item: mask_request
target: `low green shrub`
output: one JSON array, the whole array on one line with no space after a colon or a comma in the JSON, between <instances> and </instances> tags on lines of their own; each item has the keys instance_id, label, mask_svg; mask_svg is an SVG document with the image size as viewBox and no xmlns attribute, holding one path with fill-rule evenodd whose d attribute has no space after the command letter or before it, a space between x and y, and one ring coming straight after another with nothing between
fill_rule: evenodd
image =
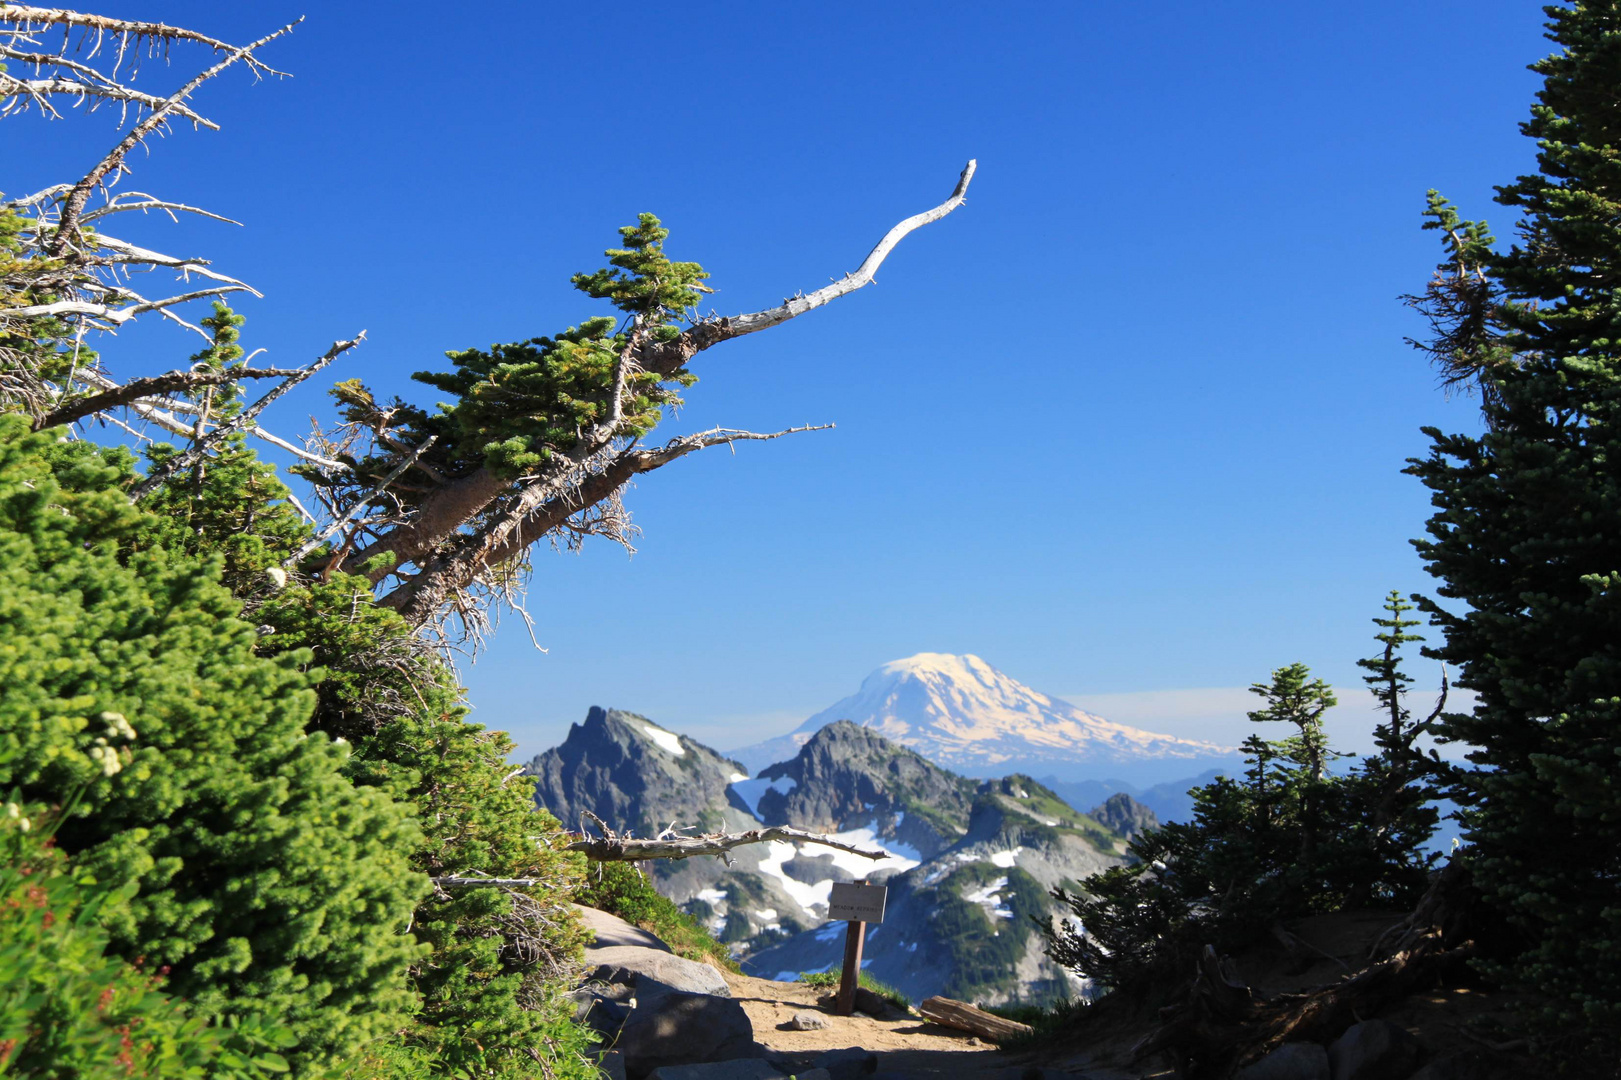
<instances>
[{"instance_id":1,"label":"low green shrub","mask_svg":"<svg viewBox=\"0 0 1621 1080\"><path fill-rule=\"evenodd\" d=\"M138 885L101 883L83 871L72 868L42 825L43 809L10 802L0 812L0 1041L0 1074L44 1080L125 1080L132 1076L166 1080L253 1080L289 1071L280 1052L299 1042L293 1031L257 1016L211 1022L165 992L166 968L148 971L109 952L109 935L97 923L103 906L127 903Z\"/></svg>"}]
</instances>

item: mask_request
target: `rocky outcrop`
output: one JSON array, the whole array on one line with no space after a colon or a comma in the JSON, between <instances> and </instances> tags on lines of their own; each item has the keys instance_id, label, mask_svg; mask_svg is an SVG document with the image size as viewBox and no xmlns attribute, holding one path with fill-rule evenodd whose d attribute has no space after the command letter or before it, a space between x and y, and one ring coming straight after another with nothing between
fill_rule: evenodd
<instances>
[{"instance_id":1,"label":"rocky outcrop","mask_svg":"<svg viewBox=\"0 0 1621 1080\"><path fill-rule=\"evenodd\" d=\"M1090 816L1113 831L1130 840L1141 834L1158 828L1160 823L1154 811L1122 791L1111 796L1101 804L1091 810Z\"/></svg>"},{"instance_id":2,"label":"rocky outcrop","mask_svg":"<svg viewBox=\"0 0 1621 1080\"><path fill-rule=\"evenodd\" d=\"M1328 1056L1323 1047L1315 1043L1295 1042L1284 1044L1257 1062L1239 1070L1236 1075L1237 1080L1331 1080Z\"/></svg>"},{"instance_id":3,"label":"rocky outcrop","mask_svg":"<svg viewBox=\"0 0 1621 1080\"><path fill-rule=\"evenodd\" d=\"M1396 1080L1411 1074L1417 1067L1422 1052L1417 1039L1406 1030L1387 1020L1375 1019L1353 1024L1328 1049L1328 1059L1333 1080Z\"/></svg>"},{"instance_id":4,"label":"rocky outcrop","mask_svg":"<svg viewBox=\"0 0 1621 1080\"><path fill-rule=\"evenodd\" d=\"M888 904L883 924L870 928L865 943L866 971L917 1000L936 994L995 1005L1016 998L1074 996L1087 990L1044 956L1044 939L1031 920L1046 921L1056 913L1048 891L1056 884L1070 884L1123 861L1124 838L1064 803L1049 789L1024 775L979 784L962 837L917 867L888 878ZM799 971L830 970L839 961L844 941L844 924L828 923L745 957L744 971L763 977L790 978Z\"/></svg>"},{"instance_id":5,"label":"rocky outcrop","mask_svg":"<svg viewBox=\"0 0 1621 1080\"><path fill-rule=\"evenodd\" d=\"M648 1003L639 1003L618 1033L616 1048L623 1053L627 1075L634 1080L662 1066L685 1065L728 1061L760 1055L754 1041L752 1024L740 1003L730 998L672 991Z\"/></svg>"},{"instance_id":6,"label":"rocky outcrop","mask_svg":"<svg viewBox=\"0 0 1621 1080\"><path fill-rule=\"evenodd\" d=\"M595 814L617 831L652 837L673 822L709 831L722 828L729 785L745 777L742 766L692 739L667 730L637 714L592 706L584 723L572 725L564 743L535 757L524 770L537 778L536 800L569 828L578 829L583 810Z\"/></svg>"},{"instance_id":7,"label":"rocky outcrop","mask_svg":"<svg viewBox=\"0 0 1621 1080\"><path fill-rule=\"evenodd\" d=\"M1047 959L1032 919L1045 922L1056 913L1048 891L1124 861L1124 836L1062 801L1051 789L1022 774L979 783L956 776L872 731L846 722L821 728L794 756L751 779L713 751L634 714L595 709L562 746L535 759L540 801L566 820L590 809L618 829L633 827L644 836L675 822L738 832L761 823L843 834L846 842L887 848L890 857L878 863L809 843L774 842L737 848L729 865L713 859L660 860L652 870L657 888L705 924L754 974L792 979L801 971L828 970L839 962L845 926L824 923L831 885L861 878L890 885L889 912L868 939L869 971L917 1000L937 994L986 1003L1083 991ZM625 1020L626 1003L604 994L594 1014L610 1025ZM692 992L707 986L648 969L638 977ZM633 972L597 972L613 986L634 983ZM625 936L624 945L646 944Z\"/></svg>"},{"instance_id":8,"label":"rocky outcrop","mask_svg":"<svg viewBox=\"0 0 1621 1080\"><path fill-rule=\"evenodd\" d=\"M894 839L930 858L954 842L966 828L976 784L934 765L917 754L847 720L821 727L800 749L793 759L770 766L758 775L761 781L792 781L767 788L758 799L755 812L766 824L837 831L874 822L878 836Z\"/></svg>"},{"instance_id":9,"label":"rocky outcrop","mask_svg":"<svg viewBox=\"0 0 1621 1080\"><path fill-rule=\"evenodd\" d=\"M637 1080L660 1068L732 1061L759 1057L751 1022L741 1004L734 1000L724 977L714 966L677 957L655 936L650 944L604 944L626 938L616 918L598 913L584 921L595 930L595 939L586 947L585 963L590 976L572 995L578 1007L576 1018L594 1027L614 1049L628 1079Z\"/></svg>"}]
</instances>

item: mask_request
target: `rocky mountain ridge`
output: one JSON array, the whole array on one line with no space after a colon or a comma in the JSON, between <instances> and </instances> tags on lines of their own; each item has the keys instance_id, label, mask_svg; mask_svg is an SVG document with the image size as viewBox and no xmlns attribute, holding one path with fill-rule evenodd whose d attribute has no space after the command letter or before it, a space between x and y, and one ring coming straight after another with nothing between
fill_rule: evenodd
<instances>
[{"instance_id":1,"label":"rocky mountain ridge","mask_svg":"<svg viewBox=\"0 0 1621 1080\"><path fill-rule=\"evenodd\" d=\"M984 782L960 777L854 723L833 723L815 732L792 758L746 780L729 758L635 714L595 708L562 745L534 759L538 801L567 821L588 810L619 830L634 826L642 836L674 823L735 831L767 824L807 828L890 853L879 863L817 845L774 842L736 849L730 866L713 859L655 862L651 867L657 888L708 925L754 973L770 976L828 969L839 961L844 923L825 924L827 899L834 882L862 879L890 885L890 912L872 936L871 972L918 998L937 993L995 1001L1079 993L1041 954L1040 937L1027 917L1049 918L1054 910L1046 890L1124 861L1123 835L1069 806L1049 788L1022 774Z\"/></svg>"},{"instance_id":2,"label":"rocky mountain ridge","mask_svg":"<svg viewBox=\"0 0 1621 1080\"><path fill-rule=\"evenodd\" d=\"M747 778L742 765L689 738L666 729L638 714L593 706L582 724L573 724L564 743L532 758L524 773L537 777L536 798L568 828L579 829L584 812L596 815L618 832L653 837L672 823L712 830L722 826L729 785Z\"/></svg>"}]
</instances>

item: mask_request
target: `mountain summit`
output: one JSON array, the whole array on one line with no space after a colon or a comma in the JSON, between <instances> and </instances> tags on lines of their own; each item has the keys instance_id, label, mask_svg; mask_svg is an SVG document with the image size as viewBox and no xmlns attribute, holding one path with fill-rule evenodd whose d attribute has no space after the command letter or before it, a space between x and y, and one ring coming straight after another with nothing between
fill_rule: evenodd
<instances>
[{"instance_id":1,"label":"mountain summit","mask_svg":"<svg viewBox=\"0 0 1621 1080\"><path fill-rule=\"evenodd\" d=\"M865 679L857 693L812 716L792 733L730 753L754 771L791 757L821 728L842 718L870 728L939 765L970 776L999 776L1013 771L1056 774L1071 778L1193 772L1190 764L1230 758L1234 748L1150 732L1111 721L1024 686L975 655L922 653L884 665Z\"/></svg>"}]
</instances>

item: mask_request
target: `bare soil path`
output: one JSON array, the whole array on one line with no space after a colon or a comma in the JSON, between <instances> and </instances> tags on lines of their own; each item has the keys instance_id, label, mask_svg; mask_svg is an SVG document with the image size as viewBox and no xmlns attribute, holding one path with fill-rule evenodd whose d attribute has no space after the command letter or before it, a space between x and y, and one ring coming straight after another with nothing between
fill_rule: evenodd
<instances>
[{"instance_id":1,"label":"bare soil path","mask_svg":"<svg viewBox=\"0 0 1621 1080\"><path fill-rule=\"evenodd\" d=\"M877 1073L895 1076L957 1080L1039 1080L1076 1080L1124 1080L1137 1074L1090 1070L1079 1060L1058 1063L1040 1062L1028 1052L1005 1052L962 1031L932 1023L916 1016L886 1020L859 1015L839 1017L819 1007L817 998L822 992L803 984L773 981L729 973L725 976L734 998L742 1004L754 1027L755 1039L767 1049L769 1059L803 1070L818 1056L831 1049L858 1048L877 1054ZM824 1029L797 1031L787 1026L795 1012L812 1011L826 1021Z\"/></svg>"}]
</instances>

